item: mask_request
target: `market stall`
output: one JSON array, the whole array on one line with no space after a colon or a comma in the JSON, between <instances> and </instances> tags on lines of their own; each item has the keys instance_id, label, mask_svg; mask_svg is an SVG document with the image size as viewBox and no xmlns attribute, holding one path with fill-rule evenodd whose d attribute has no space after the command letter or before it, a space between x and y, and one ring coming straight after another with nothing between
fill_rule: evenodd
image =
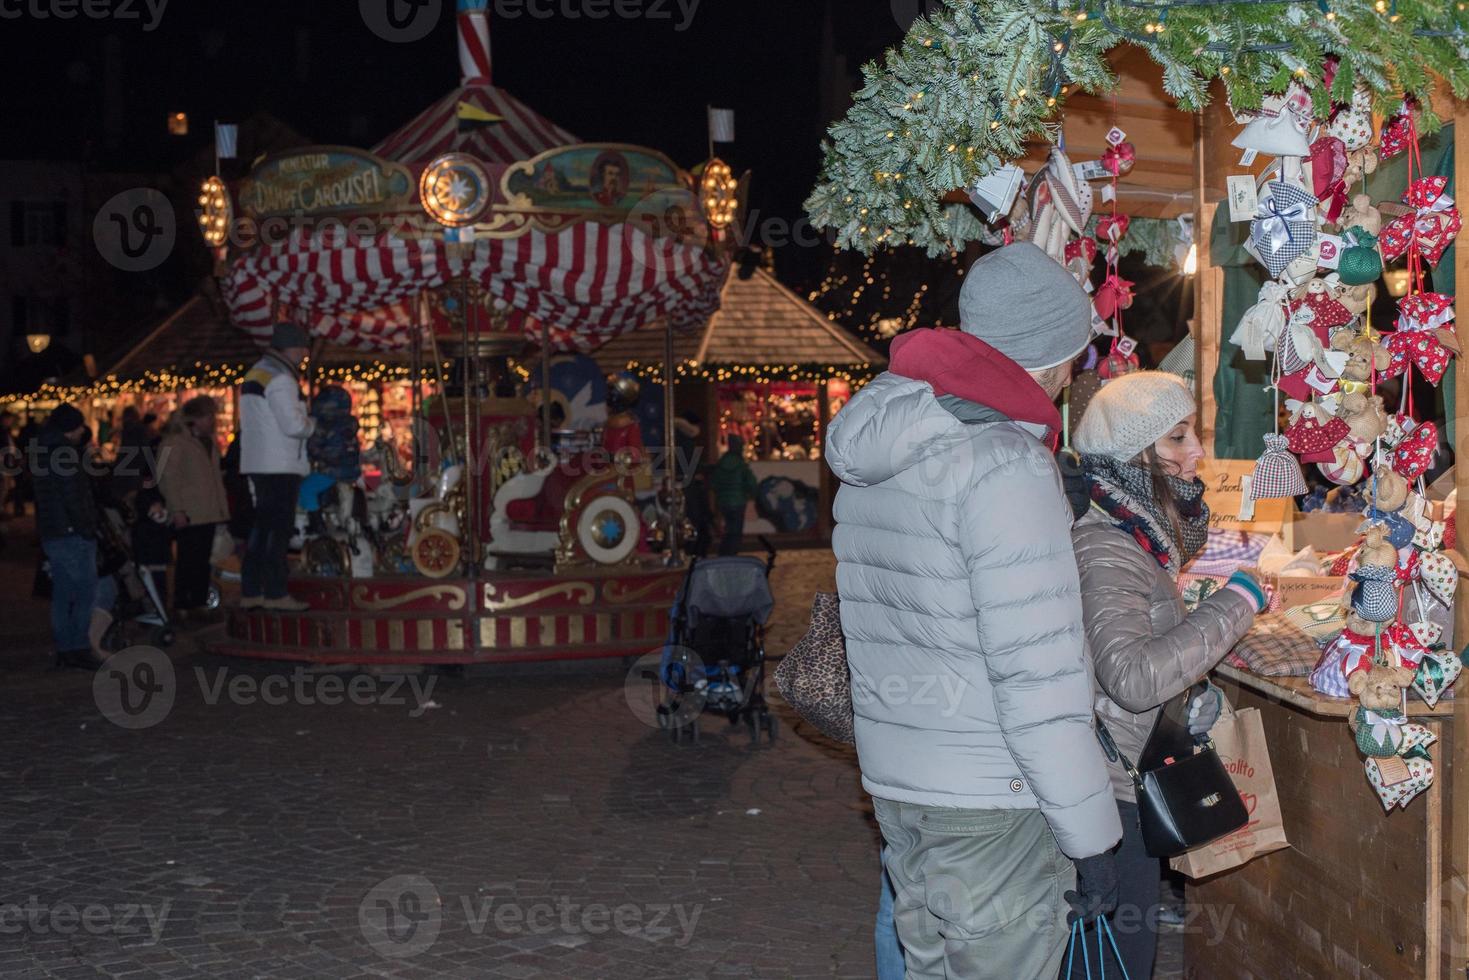
<instances>
[{"instance_id":1,"label":"market stall","mask_svg":"<svg viewBox=\"0 0 1469 980\"><path fill-rule=\"evenodd\" d=\"M732 434L743 438L746 457L760 482L760 498L750 504L745 526L746 536L766 535L774 538L821 539L829 535L833 485L820 456L825 426L858 386L883 368L885 360L778 282L772 271L757 267L748 277L732 276L722 291L720 309L703 329L674 339L675 375L680 379L676 409L716 423L701 426L701 450L707 463L718 459ZM664 339L661 324L620 336L595 352L598 363L608 372L628 371L653 381L664 374Z\"/></svg>"},{"instance_id":2,"label":"market stall","mask_svg":"<svg viewBox=\"0 0 1469 980\"><path fill-rule=\"evenodd\" d=\"M1124 318L1134 285L1116 275L1115 252L1141 202L1121 204L1156 146L1180 142L1147 135L1169 102L1193 113L1191 158L1198 298L1194 332L1205 444L1245 445L1209 466L1216 518L1253 528L1215 527L1209 547L1181 581L1195 602L1240 564L1272 565L1280 608L1261 620L1220 670L1240 706L1260 708L1289 844L1195 886L1204 909L1229 912L1219 929L1188 933L1189 976L1461 976L1469 962L1469 780L1453 778L1469 761L1469 698L1453 697L1469 615L1460 580L1466 545L1454 533L1456 496L1430 492L1425 477L1439 457L1439 421L1458 448L1457 409L1469 387L1454 362L1460 347L1452 324L1469 309L1453 287L1467 260L1454 190L1469 158L1455 122L1469 93L1465 7L1448 4L1040 4L1021 1L958 5L916 22L901 48L872 69L852 111L834 129L822 182L807 206L847 246L865 251L905 242L942 254L971 242L1032 240L1086 282L1095 263L1107 265L1094 294L1097 332L1114 337L1102 377L1133 367ZM1312 538L1329 518L1297 520L1293 496L1310 500L1302 466L1335 490L1318 504L1348 525L1338 539ZM1152 107L1111 99L1115 77L1150 72L1167 95ZM1108 93L1079 123L1107 127L1103 146L1073 136L1068 90ZM1243 303L1232 268L1259 268ZM1447 412L1436 421L1434 387L1445 377ZM1152 64L1116 54L1123 42L1146 53ZM1166 188L1167 168L1152 168L1154 185ZM1080 146L1099 160L1073 162Z\"/></svg>"}]
</instances>

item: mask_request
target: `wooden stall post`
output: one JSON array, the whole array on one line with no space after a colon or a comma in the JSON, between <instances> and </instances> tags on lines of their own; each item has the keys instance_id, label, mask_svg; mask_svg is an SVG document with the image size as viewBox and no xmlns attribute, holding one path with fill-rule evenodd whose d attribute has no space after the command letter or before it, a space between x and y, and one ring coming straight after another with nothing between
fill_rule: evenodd
<instances>
[{"instance_id":1,"label":"wooden stall post","mask_svg":"<svg viewBox=\"0 0 1469 980\"><path fill-rule=\"evenodd\" d=\"M1445 855L1448 866L1441 870L1441 902L1445 914L1443 961L1448 975L1465 976L1469 969L1469 771L1469 689L1460 687L1454 700L1454 719L1445 775L1450 776L1444 828L1449 840ZM1469 499L1469 412L1469 365L1461 358L1454 365L1455 423L1455 482L1459 502ZM1456 316L1458 324L1469 324L1469 230L1460 230L1454 249ZM1461 197L1469 186L1469 113L1454 125L1455 195ZM1469 577L1461 576L1455 602L1455 646L1461 650L1469 639ZM1444 115L1451 119L1462 104L1455 102L1442 85L1435 103L1450 110ZM1462 562L1469 559L1469 534L1459 533L1455 548Z\"/></svg>"}]
</instances>

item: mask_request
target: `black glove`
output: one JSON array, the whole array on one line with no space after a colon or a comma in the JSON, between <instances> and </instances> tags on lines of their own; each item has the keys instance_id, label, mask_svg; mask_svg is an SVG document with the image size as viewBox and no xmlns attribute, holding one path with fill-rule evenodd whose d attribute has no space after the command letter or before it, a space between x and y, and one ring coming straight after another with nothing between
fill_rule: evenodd
<instances>
[{"instance_id":1,"label":"black glove","mask_svg":"<svg viewBox=\"0 0 1469 980\"><path fill-rule=\"evenodd\" d=\"M1090 506L1090 494L1084 478L1084 472L1078 455L1073 450L1058 450L1054 456L1062 478L1065 494L1072 510L1074 519L1079 519L1086 514Z\"/></svg>"},{"instance_id":2,"label":"black glove","mask_svg":"<svg viewBox=\"0 0 1469 980\"><path fill-rule=\"evenodd\" d=\"M1080 920L1085 924L1091 924L1098 916L1110 913L1117 908L1119 887L1114 854L1109 851L1091 857L1075 860L1077 875L1077 891L1066 891L1063 897L1072 908L1067 917L1068 926Z\"/></svg>"}]
</instances>

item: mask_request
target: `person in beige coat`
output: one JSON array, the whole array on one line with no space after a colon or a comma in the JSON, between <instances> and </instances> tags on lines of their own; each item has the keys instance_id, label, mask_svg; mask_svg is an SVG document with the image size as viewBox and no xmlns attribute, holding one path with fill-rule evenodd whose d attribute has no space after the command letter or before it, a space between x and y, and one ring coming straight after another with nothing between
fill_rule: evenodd
<instances>
[{"instance_id":1,"label":"person in beige coat","mask_svg":"<svg viewBox=\"0 0 1469 980\"><path fill-rule=\"evenodd\" d=\"M1090 506L1074 525L1072 536L1079 573L1088 657L1093 676L1096 714L1112 736L1120 753L1135 763L1164 705L1200 683L1248 630L1267 599L1257 579L1238 571L1224 587L1187 613L1176 580L1182 566L1205 545L1209 514L1196 468L1205 454L1195 432L1196 408L1191 393L1177 376L1160 372L1139 372L1108 382L1091 401L1074 434ZM1121 891L1112 929L1129 976L1141 980L1153 974L1161 870L1159 860L1147 854L1142 840L1134 787L1120 760L1110 762L1109 771L1124 830L1116 858ZM1196 737L1206 734L1222 708L1222 695L1212 685L1190 702L1189 727Z\"/></svg>"},{"instance_id":2,"label":"person in beige coat","mask_svg":"<svg viewBox=\"0 0 1469 980\"><path fill-rule=\"evenodd\" d=\"M210 562L216 528L229 520L229 506L221 472L216 433L217 405L212 397L201 395L187 401L171 419L160 445L159 485L174 531L177 549L174 582L174 610L182 619L208 617L207 606L211 575Z\"/></svg>"}]
</instances>

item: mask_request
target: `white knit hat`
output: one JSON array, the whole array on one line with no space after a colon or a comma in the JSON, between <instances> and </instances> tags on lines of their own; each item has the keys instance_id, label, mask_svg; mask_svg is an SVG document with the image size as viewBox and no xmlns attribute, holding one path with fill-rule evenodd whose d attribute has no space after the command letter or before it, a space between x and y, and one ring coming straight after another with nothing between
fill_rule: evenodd
<instances>
[{"instance_id":1,"label":"white knit hat","mask_svg":"<svg viewBox=\"0 0 1469 980\"><path fill-rule=\"evenodd\" d=\"M1194 396L1179 377L1158 370L1131 373L1108 382L1091 400L1072 437L1074 448L1081 454L1109 456L1129 462L1166 435L1171 429L1196 411Z\"/></svg>"}]
</instances>

